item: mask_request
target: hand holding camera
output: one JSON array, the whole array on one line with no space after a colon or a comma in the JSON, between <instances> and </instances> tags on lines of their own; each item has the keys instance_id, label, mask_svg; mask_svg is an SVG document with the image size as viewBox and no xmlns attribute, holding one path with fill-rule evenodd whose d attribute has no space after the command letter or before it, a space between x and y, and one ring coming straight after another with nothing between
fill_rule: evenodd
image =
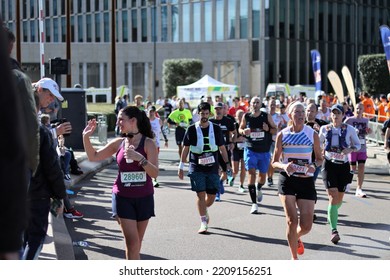
<instances>
[{"instance_id":1,"label":"hand holding camera","mask_svg":"<svg viewBox=\"0 0 390 280\"><path fill-rule=\"evenodd\" d=\"M70 135L71 131L72 131L72 127L70 122L69 122L65 119L61 119L59 123L56 127L57 136L58 135L62 135L66 136Z\"/></svg>"}]
</instances>

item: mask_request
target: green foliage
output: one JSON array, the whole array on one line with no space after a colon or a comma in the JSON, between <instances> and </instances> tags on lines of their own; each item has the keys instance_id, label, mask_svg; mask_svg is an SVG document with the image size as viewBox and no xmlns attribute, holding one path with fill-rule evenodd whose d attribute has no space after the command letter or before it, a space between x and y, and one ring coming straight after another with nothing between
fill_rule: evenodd
<instances>
[{"instance_id":1,"label":"green foliage","mask_svg":"<svg viewBox=\"0 0 390 280\"><path fill-rule=\"evenodd\" d=\"M372 55L363 55L359 56L358 63L358 69L362 83L362 89L373 95L377 94L390 93L390 79L389 70L387 64L386 58L384 54L374 54Z\"/></svg>"},{"instance_id":2,"label":"green foliage","mask_svg":"<svg viewBox=\"0 0 390 280\"><path fill-rule=\"evenodd\" d=\"M166 96L171 97L176 95L176 87L182 85L187 85L197 81L201 78L203 66L202 60L196 59L169 59L164 61L163 66L163 78L162 76L164 86L163 90Z\"/></svg>"}]
</instances>

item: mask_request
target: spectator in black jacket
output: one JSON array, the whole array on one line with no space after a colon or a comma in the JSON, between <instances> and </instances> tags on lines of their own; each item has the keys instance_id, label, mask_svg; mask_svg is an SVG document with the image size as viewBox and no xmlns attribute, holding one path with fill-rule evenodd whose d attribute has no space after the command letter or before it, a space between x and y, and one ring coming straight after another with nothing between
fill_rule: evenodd
<instances>
[{"instance_id":1,"label":"spectator in black jacket","mask_svg":"<svg viewBox=\"0 0 390 280\"><path fill-rule=\"evenodd\" d=\"M0 203L2 210L0 213L0 260L11 259L15 260L19 258L19 253L22 247L22 238L24 229L27 222L26 197L29 176L24 176L28 167L28 163L26 158L27 150L27 139L30 140L26 134L22 105L24 96L17 94L16 87L11 69L8 48L8 42L5 31L1 26L3 24L0 18L0 119L7 120L12 115L12 121L3 121L1 129L2 133L0 140Z\"/></svg>"},{"instance_id":2,"label":"spectator in black jacket","mask_svg":"<svg viewBox=\"0 0 390 280\"><path fill-rule=\"evenodd\" d=\"M23 259L37 259L42 248L48 228L48 216L51 205L51 200L60 201L66 196L66 190L64 182L64 175L61 168L56 150L53 144L53 139L51 133L42 123L39 128L40 134L40 150L39 154L40 158L39 164L36 172L31 180L28 195L28 199L30 214L28 225L24 237L24 246ZM38 112L39 109L39 100L38 93L35 91L34 95ZM56 210L58 215L62 211L61 202L60 205Z\"/></svg>"}]
</instances>

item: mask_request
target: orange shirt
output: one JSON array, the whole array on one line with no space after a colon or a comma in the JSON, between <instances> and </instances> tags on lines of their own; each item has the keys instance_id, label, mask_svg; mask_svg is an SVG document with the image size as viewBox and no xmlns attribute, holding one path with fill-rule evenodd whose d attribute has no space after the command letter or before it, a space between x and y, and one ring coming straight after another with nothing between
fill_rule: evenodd
<instances>
[{"instance_id":1,"label":"orange shirt","mask_svg":"<svg viewBox=\"0 0 390 280\"><path fill-rule=\"evenodd\" d=\"M389 105L385 103L380 103L378 107L378 120L379 122L383 122L386 121L387 117L387 112L386 114L385 108Z\"/></svg>"},{"instance_id":2,"label":"orange shirt","mask_svg":"<svg viewBox=\"0 0 390 280\"><path fill-rule=\"evenodd\" d=\"M364 112L363 116L368 118L370 119L374 117L375 117L375 108L373 100L370 98L364 98L362 101L362 103L364 107Z\"/></svg>"}]
</instances>

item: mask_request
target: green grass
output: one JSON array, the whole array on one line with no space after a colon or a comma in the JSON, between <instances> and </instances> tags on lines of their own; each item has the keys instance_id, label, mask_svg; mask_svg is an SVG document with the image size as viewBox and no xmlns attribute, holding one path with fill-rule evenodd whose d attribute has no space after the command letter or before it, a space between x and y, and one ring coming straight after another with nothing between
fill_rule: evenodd
<instances>
[{"instance_id":1,"label":"green grass","mask_svg":"<svg viewBox=\"0 0 390 280\"><path fill-rule=\"evenodd\" d=\"M106 114L110 113L114 113L115 106L114 104L100 103L87 103L87 112L102 113Z\"/></svg>"}]
</instances>

